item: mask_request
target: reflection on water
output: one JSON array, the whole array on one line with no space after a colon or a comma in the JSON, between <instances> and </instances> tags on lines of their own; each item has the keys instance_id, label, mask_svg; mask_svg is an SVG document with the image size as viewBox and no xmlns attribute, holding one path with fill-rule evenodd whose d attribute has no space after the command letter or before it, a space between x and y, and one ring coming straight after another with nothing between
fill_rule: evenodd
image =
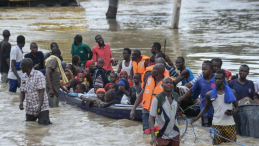
<instances>
[{"instance_id":1,"label":"reflection on water","mask_svg":"<svg viewBox=\"0 0 259 146\"><path fill-rule=\"evenodd\" d=\"M144 54L151 56L150 47L153 42L160 42L164 49L164 40L167 39L166 50L166 54L168 54L173 62L177 56L184 56L188 67L192 69L195 74L201 71L201 63L205 60L209 60L214 57L221 57L223 60L223 68L230 70L233 74L237 73L240 64L246 63L251 67L250 72L249 79L256 81L259 72L257 62L259 40L258 37L258 1L240 0L219 0L215 1L201 0L186 0L182 2L179 30L170 30L173 0L130 0L132 1L121 0L119 6L117 20L106 20L105 16L108 6L108 1L104 0L79 0L82 7L24 8L0 8L0 29L10 29L12 35L10 39L11 44L15 46L16 38L20 34L26 36L26 43L24 51L29 52L29 45L32 41L37 43L41 51L47 52L51 49L49 47L51 42L56 42L59 44L63 57L66 62L71 62L70 48L75 34L80 33L83 37L83 41L93 48L96 44L94 38L98 33L103 36L105 43L110 44L113 55L115 59L122 60L122 49L128 47L134 50L139 49ZM50 117L53 124L52 126L43 127L34 122L24 122L25 118L25 112L18 109L19 101L19 94L12 94L7 92L8 86L0 84L0 93L0 119L0 137L1 145L31 145L35 144L44 145L72 145L76 144L81 145L149 145L150 136L143 135L141 123L128 120L118 120L107 118L83 111L77 108L61 103L59 108L50 109ZM209 134L206 134L195 142L191 141L181 142L181 145L211 145ZM259 140L251 138L238 137L238 142L248 145L257 145ZM184 139L192 139L193 135L190 129L189 129ZM197 135L202 134L203 130L195 127L195 131ZM185 128L184 123L180 127L182 133Z\"/></svg>"}]
</instances>

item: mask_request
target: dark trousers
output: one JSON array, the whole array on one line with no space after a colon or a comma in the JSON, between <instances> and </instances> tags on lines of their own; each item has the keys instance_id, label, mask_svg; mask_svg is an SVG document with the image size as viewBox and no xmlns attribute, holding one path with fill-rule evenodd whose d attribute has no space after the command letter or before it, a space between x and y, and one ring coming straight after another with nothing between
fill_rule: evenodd
<instances>
[{"instance_id":1,"label":"dark trousers","mask_svg":"<svg viewBox=\"0 0 259 146\"><path fill-rule=\"evenodd\" d=\"M42 125L49 125L53 123L50 122L49 115L49 110L44 111L40 112L40 114L36 116L28 114L26 114L26 121L36 121L38 118L38 123Z\"/></svg>"},{"instance_id":2,"label":"dark trousers","mask_svg":"<svg viewBox=\"0 0 259 146\"><path fill-rule=\"evenodd\" d=\"M149 113L142 113L142 118L143 128L143 132L144 130L149 128Z\"/></svg>"}]
</instances>

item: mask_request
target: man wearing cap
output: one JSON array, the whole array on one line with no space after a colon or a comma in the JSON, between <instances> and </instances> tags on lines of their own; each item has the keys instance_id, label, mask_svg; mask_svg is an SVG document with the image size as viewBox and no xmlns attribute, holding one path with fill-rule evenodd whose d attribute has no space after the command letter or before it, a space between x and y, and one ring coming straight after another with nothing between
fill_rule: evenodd
<instances>
[{"instance_id":1,"label":"man wearing cap","mask_svg":"<svg viewBox=\"0 0 259 146\"><path fill-rule=\"evenodd\" d=\"M2 83L7 83L8 81L8 73L10 66L10 60L11 44L7 41L9 41L10 34L9 30L4 30L2 35L4 39L0 42L0 67L1 79Z\"/></svg>"}]
</instances>

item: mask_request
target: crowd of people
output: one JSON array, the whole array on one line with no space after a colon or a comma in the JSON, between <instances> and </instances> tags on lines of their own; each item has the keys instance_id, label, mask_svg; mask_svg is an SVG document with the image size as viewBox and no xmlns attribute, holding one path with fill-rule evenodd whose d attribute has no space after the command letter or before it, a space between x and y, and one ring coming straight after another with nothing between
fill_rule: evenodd
<instances>
[{"instance_id":1,"label":"crowd of people","mask_svg":"<svg viewBox=\"0 0 259 146\"><path fill-rule=\"evenodd\" d=\"M22 50L25 44L25 37L20 34L17 38L17 45L12 47L9 41L10 34L9 30L4 30L3 35L4 39L0 42L0 65L1 79L2 83L9 83L9 92L16 92L17 88L20 88L20 104L19 109L24 110L23 103L26 98L26 121L34 121L38 119L38 123L45 125L51 124L49 117L49 107L58 107L60 91L67 93L71 97L78 98L87 103L89 107L96 106L105 108L113 104L121 104L134 105L129 117L134 120L136 108L141 104L143 108L142 114L143 130L150 129L152 138L150 144L163 145L179 145L179 141L174 141L179 139L180 132L178 127L176 115L178 114L184 119L183 109L186 115L198 116L192 120L195 122L200 118L202 119L202 126L209 127L213 127L219 130L221 135L236 142L235 129L233 115L238 112L238 101L248 96L257 103L259 103L257 95L258 87L252 81L246 80L249 73L249 66L244 64L239 67L239 75L232 75L230 71L222 68L223 61L219 58L212 58L212 60L204 61L201 66L202 72L195 77L191 69L185 66L185 57L177 57L174 65L169 56L161 52L161 44L157 42L153 43L151 47L152 56L143 55L140 50L122 49L123 60L120 64L116 73L112 67L117 65L118 61L113 58L109 44L105 44L101 35L97 35L95 38L97 45L91 49L87 44L83 43L83 39L81 35L75 35L71 48L72 59L71 64L63 62L60 49L57 43L53 42L50 45L51 52L44 54L38 50L38 46L34 42L30 44L30 53L24 55ZM187 110L188 107L198 102L200 107L200 112L193 114L191 110ZM214 143L228 142L219 137L214 137ZM162 128L155 134L154 125L160 125Z\"/></svg>"}]
</instances>

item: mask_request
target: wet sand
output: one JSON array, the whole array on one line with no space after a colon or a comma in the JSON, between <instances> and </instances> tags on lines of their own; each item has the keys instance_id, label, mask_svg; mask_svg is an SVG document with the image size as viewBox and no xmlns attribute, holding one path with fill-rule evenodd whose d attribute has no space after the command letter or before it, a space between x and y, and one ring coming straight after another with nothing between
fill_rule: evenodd
<instances>
[{"instance_id":1,"label":"wet sand","mask_svg":"<svg viewBox=\"0 0 259 146\"><path fill-rule=\"evenodd\" d=\"M223 60L223 68L230 70L234 74L238 73L238 69L241 64L247 63L250 67L250 74L248 78L254 81L258 78L258 40L258 7L259 2L243 0L244 1L232 0L224 1L190 0L182 1L182 4L179 30L170 30L173 0L154 0L150 1L138 0L129 1L121 0L119 6L117 20L106 20L105 16L108 6L108 1L100 0L80 0L81 7L43 8L0 8L0 29L9 29L11 32L10 42L14 46L16 41L16 37L21 34L26 37L25 53L29 52L29 43L36 42L40 50L45 53L51 50L49 46L51 42L57 42L62 50L62 56L66 62L71 62L71 57L70 50L74 35L78 33L83 34L83 42L87 43L91 48L96 46L94 38L97 34L101 34L105 42L110 45L115 59L122 60L122 49L129 46L132 50L139 49L143 54L151 56L150 47L153 42L159 42L163 45L165 39L167 39L166 52L170 57L173 63L177 56L181 56L185 57L187 66L192 69L195 74L201 72L201 63L205 60L209 60L214 57L221 57ZM7 85L1 84L0 93L0 111L1 115L0 130L0 145L144 145L149 145L150 136L143 135L141 122L137 122L128 120L116 120L96 115L65 104L61 102L59 108L50 109L50 118L54 125L45 127L39 125L35 122L24 122L25 118L25 112L19 110L19 94L9 94ZM192 141L182 142L181 145L211 145L209 134L206 134L195 142ZM247 145L257 145L258 139L237 136L238 142ZM190 128L185 136L185 140L193 138ZM195 126L195 131L198 136L205 131ZM184 122L180 127L181 133L185 128ZM233 144L222 144L225 145L235 145Z\"/></svg>"}]
</instances>

